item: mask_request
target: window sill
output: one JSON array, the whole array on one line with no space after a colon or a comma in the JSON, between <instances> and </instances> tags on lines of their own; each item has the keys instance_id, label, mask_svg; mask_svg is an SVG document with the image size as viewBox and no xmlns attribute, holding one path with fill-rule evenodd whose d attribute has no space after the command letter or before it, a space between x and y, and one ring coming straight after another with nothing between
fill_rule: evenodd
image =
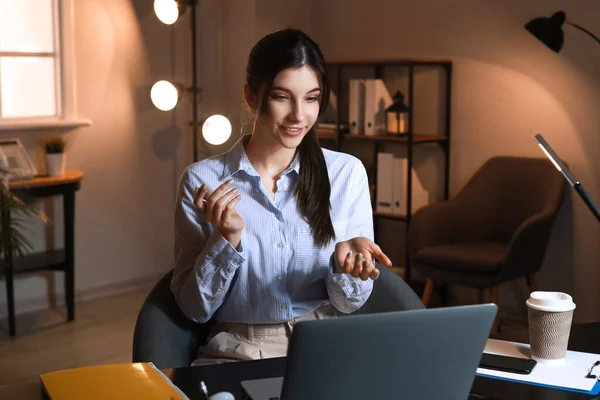
<instances>
[{"instance_id":1,"label":"window sill","mask_svg":"<svg viewBox=\"0 0 600 400\"><path fill-rule=\"evenodd\" d=\"M68 119L60 120L56 119L52 120L35 120L13 121L0 121L0 132L34 130L59 129L68 130L92 125L90 119L74 118L72 119Z\"/></svg>"}]
</instances>

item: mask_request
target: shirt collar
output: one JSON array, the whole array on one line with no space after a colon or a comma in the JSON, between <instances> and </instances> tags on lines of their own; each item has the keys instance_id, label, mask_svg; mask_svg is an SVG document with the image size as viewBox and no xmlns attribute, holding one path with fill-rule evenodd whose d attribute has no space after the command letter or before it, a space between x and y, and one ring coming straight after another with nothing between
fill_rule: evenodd
<instances>
[{"instance_id":1,"label":"shirt collar","mask_svg":"<svg viewBox=\"0 0 600 400\"><path fill-rule=\"evenodd\" d=\"M220 180L225 180L242 170L246 171L250 175L258 176L257 172L253 168L246 154L244 147L244 142L250 137L247 135L243 135L225 155L222 175Z\"/></svg>"},{"instance_id":2,"label":"shirt collar","mask_svg":"<svg viewBox=\"0 0 600 400\"><path fill-rule=\"evenodd\" d=\"M243 135L236 143L225 155L225 160L221 180L225 180L242 170L251 176L260 176L258 174L252 165L245 151L245 146L251 135ZM300 165L298 152L297 152L291 164L281 175L285 175L293 171L299 174Z\"/></svg>"}]
</instances>

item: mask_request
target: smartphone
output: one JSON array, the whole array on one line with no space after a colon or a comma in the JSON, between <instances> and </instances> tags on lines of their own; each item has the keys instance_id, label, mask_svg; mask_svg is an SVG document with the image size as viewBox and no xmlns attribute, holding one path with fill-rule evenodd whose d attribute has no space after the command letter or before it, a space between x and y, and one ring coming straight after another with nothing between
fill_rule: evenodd
<instances>
[{"instance_id":1,"label":"smartphone","mask_svg":"<svg viewBox=\"0 0 600 400\"><path fill-rule=\"evenodd\" d=\"M534 360L526 358L521 358L509 356L492 354L488 353L483 353L479 366L481 368L497 370L507 372L523 374L530 374L537 362Z\"/></svg>"}]
</instances>

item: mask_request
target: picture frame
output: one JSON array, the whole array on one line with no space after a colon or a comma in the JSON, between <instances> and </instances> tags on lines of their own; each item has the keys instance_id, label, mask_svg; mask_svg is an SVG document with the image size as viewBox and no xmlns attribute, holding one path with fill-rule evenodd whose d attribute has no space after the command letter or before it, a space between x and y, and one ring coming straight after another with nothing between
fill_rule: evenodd
<instances>
[{"instance_id":1,"label":"picture frame","mask_svg":"<svg viewBox=\"0 0 600 400\"><path fill-rule=\"evenodd\" d=\"M32 178L37 174L37 170L33 162L27 153L21 142L18 138L2 138L0 141L0 167L8 171L8 180L16 180Z\"/></svg>"}]
</instances>

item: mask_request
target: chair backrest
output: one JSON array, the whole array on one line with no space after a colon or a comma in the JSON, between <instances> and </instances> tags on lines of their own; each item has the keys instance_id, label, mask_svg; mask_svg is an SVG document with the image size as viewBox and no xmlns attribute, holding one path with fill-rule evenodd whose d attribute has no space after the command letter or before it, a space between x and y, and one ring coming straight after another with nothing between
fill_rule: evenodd
<instances>
[{"instance_id":1,"label":"chair backrest","mask_svg":"<svg viewBox=\"0 0 600 400\"><path fill-rule=\"evenodd\" d=\"M164 368L187 367L196 357L199 344L203 343L207 336L211 323L199 324L192 321L185 316L178 305L170 289L172 270L161 278L156 284L145 300L139 312L134 330L132 362L153 362L159 369Z\"/></svg>"},{"instance_id":2,"label":"chair backrest","mask_svg":"<svg viewBox=\"0 0 600 400\"><path fill-rule=\"evenodd\" d=\"M419 297L407 283L396 274L387 268L376 262L376 266L380 271L380 276L374 283L373 291L365 304L358 310L351 314L369 314L385 312L421 309L425 308Z\"/></svg>"},{"instance_id":3,"label":"chair backrest","mask_svg":"<svg viewBox=\"0 0 600 400\"><path fill-rule=\"evenodd\" d=\"M483 227L494 227L489 230L487 239L508 243L517 228L524 220L537 213L543 213L549 215L555 215L558 211L563 200L566 184L562 176L547 158L533 158L510 156L498 156L487 160L466 184L456 197L458 201L466 203L478 209L471 215L477 220L464 222L479 224Z\"/></svg>"}]
</instances>

